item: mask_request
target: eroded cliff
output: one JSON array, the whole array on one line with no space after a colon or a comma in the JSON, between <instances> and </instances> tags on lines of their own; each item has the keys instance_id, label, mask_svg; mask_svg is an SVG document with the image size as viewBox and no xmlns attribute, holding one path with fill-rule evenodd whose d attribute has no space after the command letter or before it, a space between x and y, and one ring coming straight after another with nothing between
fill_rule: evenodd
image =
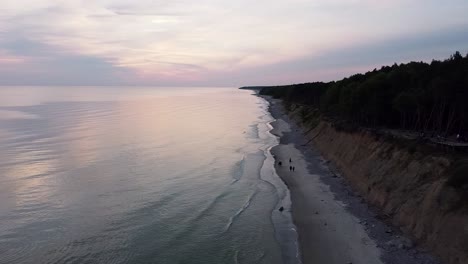
<instances>
[{"instance_id":1,"label":"eroded cliff","mask_svg":"<svg viewBox=\"0 0 468 264\"><path fill-rule=\"evenodd\" d=\"M333 162L357 192L361 194L369 203L380 208L382 214L388 215L394 225L400 227L402 231L423 247L432 251L446 263L455 264L468 263L468 220L467 191L463 167L454 173L454 167L457 159L451 154L413 146L415 142L393 140L372 131L361 129L355 129L347 130L322 119L310 109L303 106L291 105L288 107L290 116L303 126L306 136L314 146L320 150L324 157ZM459 178L454 180L455 176Z\"/></svg>"}]
</instances>

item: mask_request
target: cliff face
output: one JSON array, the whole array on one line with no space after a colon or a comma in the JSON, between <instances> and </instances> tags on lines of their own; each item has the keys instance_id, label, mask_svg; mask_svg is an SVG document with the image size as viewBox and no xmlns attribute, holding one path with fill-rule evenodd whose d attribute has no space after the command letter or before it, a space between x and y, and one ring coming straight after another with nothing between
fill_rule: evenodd
<instances>
[{"instance_id":1,"label":"cliff face","mask_svg":"<svg viewBox=\"0 0 468 264\"><path fill-rule=\"evenodd\" d=\"M432 251L447 263L454 264L468 263L468 212L466 204L466 197L460 190L450 186L447 182L453 162L449 156L441 154L433 155L427 153L423 154L409 149L367 131L349 132L338 131L331 123L325 121L304 123L304 108L299 106L289 112L290 116L303 126L311 143L320 150L323 155L334 163L353 187L359 193L370 203L380 208L384 214L389 216L394 225L399 226L402 231L424 247Z\"/></svg>"}]
</instances>

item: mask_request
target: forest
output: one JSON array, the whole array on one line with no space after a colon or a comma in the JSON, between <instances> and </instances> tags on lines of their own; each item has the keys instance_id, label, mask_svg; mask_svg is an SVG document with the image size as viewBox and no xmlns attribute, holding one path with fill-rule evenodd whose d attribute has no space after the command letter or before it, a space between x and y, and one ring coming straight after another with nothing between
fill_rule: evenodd
<instances>
[{"instance_id":1,"label":"forest","mask_svg":"<svg viewBox=\"0 0 468 264\"><path fill-rule=\"evenodd\" d=\"M286 103L304 104L319 110L321 114L331 118L343 120L360 126L371 127L381 127L416 131L420 133L428 133L445 137L457 135L464 139L468 134L468 54L464 57L457 51L447 59L442 61L434 60L430 63L420 62L412 62L404 64L395 64L391 66L385 66L363 74L356 74L338 81L326 82L314 82L281 86L253 87L261 90L260 94L283 99Z\"/></svg>"}]
</instances>

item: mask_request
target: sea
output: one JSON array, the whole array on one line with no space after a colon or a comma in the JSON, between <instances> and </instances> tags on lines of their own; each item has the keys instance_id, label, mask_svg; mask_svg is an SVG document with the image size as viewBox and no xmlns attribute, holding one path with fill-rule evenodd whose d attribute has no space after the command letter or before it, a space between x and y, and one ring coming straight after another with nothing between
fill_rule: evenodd
<instances>
[{"instance_id":1,"label":"sea","mask_svg":"<svg viewBox=\"0 0 468 264\"><path fill-rule=\"evenodd\" d=\"M291 204L288 190L274 170L274 160L269 150L278 143L278 138L270 134L272 118L268 111L268 103L252 91L233 88L147 87L0 87L0 263L188 263L193 264L228 263L300 263L296 232L290 213Z\"/></svg>"}]
</instances>

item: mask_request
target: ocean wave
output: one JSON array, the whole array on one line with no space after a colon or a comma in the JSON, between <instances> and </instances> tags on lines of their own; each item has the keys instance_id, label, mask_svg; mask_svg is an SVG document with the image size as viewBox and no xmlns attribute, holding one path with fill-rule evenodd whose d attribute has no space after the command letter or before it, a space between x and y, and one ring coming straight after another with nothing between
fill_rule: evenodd
<instances>
[{"instance_id":1,"label":"ocean wave","mask_svg":"<svg viewBox=\"0 0 468 264\"><path fill-rule=\"evenodd\" d=\"M241 179L244 173L244 169L246 160L244 155L241 160L237 162L236 163L233 167L231 173L233 179L230 184L232 185Z\"/></svg>"},{"instance_id":2,"label":"ocean wave","mask_svg":"<svg viewBox=\"0 0 468 264\"><path fill-rule=\"evenodd\" d=\"M231 227L236 219L237 218L250 206L252 200L255 196L257 193L258 189L254 189L256 190L250 194L248 198L242 206L234 215L230 217L227 224L226 224L224 232L228 232Z\"/></svg>"}]
</instances>

